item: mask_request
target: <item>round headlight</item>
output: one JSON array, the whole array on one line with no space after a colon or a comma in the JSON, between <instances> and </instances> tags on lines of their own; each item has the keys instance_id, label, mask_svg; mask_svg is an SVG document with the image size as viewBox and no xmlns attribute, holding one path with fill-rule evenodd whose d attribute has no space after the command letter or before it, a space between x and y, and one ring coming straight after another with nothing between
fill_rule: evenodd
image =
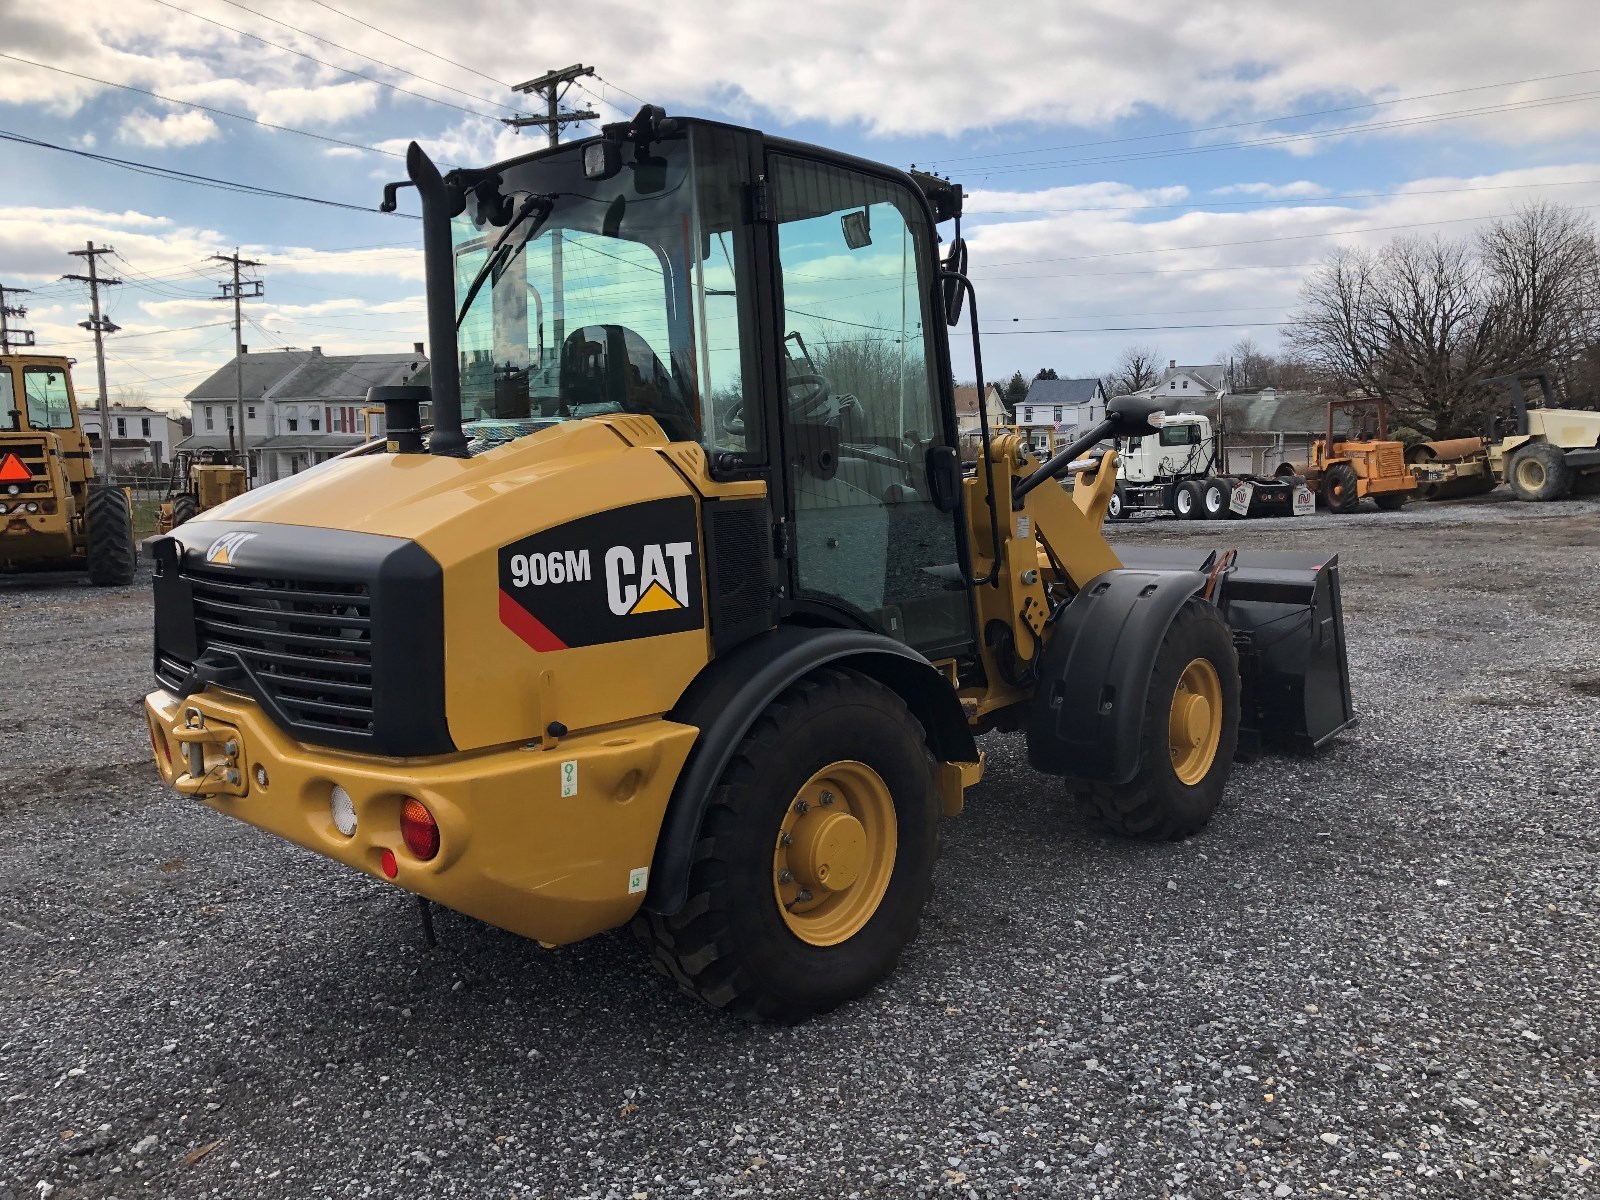
<instances>
[{"instance_id":1,"label":"round headlight","mask_svg":"<svg viewBox=\"0 0 1600 1200\"><path fill-rule=\"evenodd\" d=\"M39 509L39 505L35 502L28 502L25 509L30 513L37 513Z\"/></svg>"},{"instance_id":2,"label":"round headlight","mask_svg":"<svg viewBox=\"0 0 1600 1200\"><path fill-rule=\"evenodd\" d=\"M4 504L0 504L0 515L3 515L6 511L6 507Z\"/></svg>"},{"instance_id":3,"label":"round headlight","mask_svg":"<svg viewBox=\"0 0 1600 1200\"><path fill-rule=\"evenodd\" d=\"M7 494L14 496L20 494L20 487L16 484L11 484L6 488Z\"/></svg>"}]
</instances>

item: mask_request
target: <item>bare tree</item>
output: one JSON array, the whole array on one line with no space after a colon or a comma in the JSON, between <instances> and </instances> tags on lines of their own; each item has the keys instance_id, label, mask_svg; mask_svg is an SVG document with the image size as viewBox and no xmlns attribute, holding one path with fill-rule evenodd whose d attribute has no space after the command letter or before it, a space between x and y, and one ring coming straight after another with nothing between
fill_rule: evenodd
<instances>
[{"instance_id":1,"label":"bare tree","mask_svg":"<svg viewBox=\"0 0 1600 1200\"><path fill-rule=\"evenodd\" d=\"M1159 352L1151 346L1131 346L1123 351L1115 368L1109 373L1102 377L1102 383L1109 396L1129 394L1140 390L1155 382L1159 375L1161 361Z\"/></svg>"},{"instance_id":2,"label":"bare tree","mask_svg":"<svg viewBox=\"0 0 1600 1200\"><path fill-rule=\"evenodd\" d=\"M1566 392L1594 387L1585 371L1600 341L1593 298L1600 294L1600 272L1593 224L1567 208L1535 202L1469 240L1402 238L1377 251L1337 251L1305 281L1289 342L1306 363L1335 390L1388 398L1402 422L1437 437L1480 431L1502 398L1484 384L1488 378L1524 368L1551 364L1566 381Z\"/></svg>"}]
</instances>

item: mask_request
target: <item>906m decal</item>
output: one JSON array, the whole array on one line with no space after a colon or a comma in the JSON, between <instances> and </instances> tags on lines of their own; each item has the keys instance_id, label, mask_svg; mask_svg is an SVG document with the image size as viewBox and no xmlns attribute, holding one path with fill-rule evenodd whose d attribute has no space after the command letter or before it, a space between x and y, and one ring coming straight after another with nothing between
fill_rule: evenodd
<instances>
[{"instance_id":1,"label":"906m decal","mask_svg":"<svg viewBox=\"0 0 1600 1200\"><path fill-rule=\"evenodd\" d=\"M642 503L588 516L501 547L499 554L499 613L502 623L535 650L548 651L634 639L703 628L703 620L696 504L692 498L680 497Z\"/></svg>"}]
</instances>

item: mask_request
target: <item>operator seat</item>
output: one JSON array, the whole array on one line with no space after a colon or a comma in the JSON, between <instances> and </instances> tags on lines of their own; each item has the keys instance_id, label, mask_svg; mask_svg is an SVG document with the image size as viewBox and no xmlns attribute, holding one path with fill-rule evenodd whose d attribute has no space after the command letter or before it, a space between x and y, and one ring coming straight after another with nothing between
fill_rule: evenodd
<instances>
[{"instance_id":1,"label":"operator seat","mask_svg":"<svg viewBox=\"0 0 1600 1200\"><path fill-rule=\"evenodd\" d=\"M641 334L622 325L606 324L582 326L568 335L562 347L560 393L562 405L573 413L619 411L655 417L671 441L697 440L699 431L694 412L673 376Z\"/></svg>"}]
</instances>

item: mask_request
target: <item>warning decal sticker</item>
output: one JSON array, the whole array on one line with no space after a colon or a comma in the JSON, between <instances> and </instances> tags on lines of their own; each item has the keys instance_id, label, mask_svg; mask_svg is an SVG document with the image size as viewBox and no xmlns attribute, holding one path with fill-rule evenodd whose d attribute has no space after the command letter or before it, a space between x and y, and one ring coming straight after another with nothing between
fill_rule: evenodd
<instances>
[{"instance_id":1,"label":"warning decal sticker","mask_svg":"<svg viewBox=\"0 0 1600 1200\"><path fill-rule=\"evenodd\" d=\"M534 650L546 652L703 628L697 513L694 499L681 497L643 503L588 516L500 548L498 608L500 621Z\"/></svg>"}]
</instances>

